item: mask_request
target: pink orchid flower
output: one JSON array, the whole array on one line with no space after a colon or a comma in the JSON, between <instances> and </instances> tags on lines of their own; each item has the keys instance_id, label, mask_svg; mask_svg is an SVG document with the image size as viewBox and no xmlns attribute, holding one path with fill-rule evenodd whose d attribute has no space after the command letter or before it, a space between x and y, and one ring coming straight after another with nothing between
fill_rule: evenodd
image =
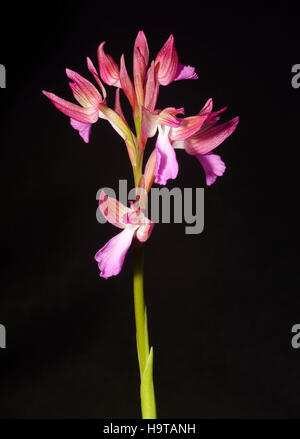
<instances>
[{"instance_id":1,"label":"pink orchid flower","mask_svg":"<svg viewBox=\"0 0 300 439\"><path fill-rule=\"evenodd\" d=\"M91 126L94 123L100 118L108 120L113 127L124 140L127 146L130 158L133 162L133 155L132 151L135 146L135 142L133 134L124 118L119 115L118 112L111 109L106 105L106 91L91 60L87 57L87 62L88 68L93 75L101 90L102 95L91 82L87 80L79 74L67 68L66 73L68 77L72 82L69 83L71 89L74 97L80 105L75 104L65 100L48 91L43 91L44 95L49 98L56 108L66 115L70 117L71 126L78 131L83 140L88 143L90 138Z\"/></svg>"},{"instance_id":2,"label":"pink orchid flower","mask_svg":"<svg viewBox=\"0 0 300 439\"><path fill-rule=\"evenodd\" d=\"M180 138L177 134L175 127L171 133L170 137L173 147L179 149L184 149L188 154L196 156L205 171L206 179L206 184L209 186L213 184L219 176L224 174L226 167L220 156L211 152L230 136L235 130L239 121L239 117L238 117L219 125L216 124L220 118L216 116L227 108L224 108L216 112L212 112L213 100L209 99L199 113L199 115L204 115L206 117L200 129L193 134L185 138Z\"/></svg>"},{"instance_id":3,"label":"pink orchid flower","mask_svg":"<svg viewBox=\"0 0 300 439\"><path fill-rule=\"evenodd\" d=\"M206 176L206 181L207 185L213 184L218 176L222 176L225 171L225 165L220 156L211 153L211 151L222 143L235 129L239 121L239 117L220 125L214 126L220 118L216 116L227 109L225 108L212 113L212 99L209 99L202 109L197 115L179 119L174 114L184 113L183 109L166 109L161 112L158 110L151 112L143 107L142 129L145 137L153 137L158 129L158 135L155 148L156 155L155 176L155 182L159 184L165 185L168 179L173 179L177 177L179 167L174 149L185 149L188 154L195 155L203 166Z\"/></svg>"},{"instance_id":4,"label":"pink orchid flower","mask_svg":"<svg viewBox=\"0 0 300 439\"><path fill-rule=\"evenodd\" d=\"M100 272L100 276L106 279L119 274L122 268L126 254L132 242L134 235L141 242L147 241L152 231L154 224L144 214L139 206L139 203L135 203L129 208L125 206L117 200L106 195L103 189L100 194L99 207L103 215L110 223L119 228L124 230L112 238L97 252L95 256Z\"/></svg>"},{"instance_id":5,"label":"pink orchid flower","mask_svg":"<svg viewBox=\"0 0 300 439\"><path fill-rule=\"evenodd\" d=\"M69 82L70 87L75 98L80 105L74 104L63 99L50 92L44 91L43 92L52 102L56 108L71 118L70 121L71 125L74 129L78 130L80 135L86 143L88 143L92 124L98 121L99 117L100 106L105 103L106 92L100 80L99 83L103 96L103 98L94 85L79 74L69 69L66 69L67 77L73 82ZM94 67L88 58L88 66L91 70Z\"/></svg>"},{"instance_id":6,"label":"pink orchid flower","mask_svg":"<svg viewBox=\"0 0 300 439\"><path fill-rule=\"evenodd\" d=\"M167 41L157 55L155 59L155 66L158 66L157 73L157 77L159 84L164 86L169 84L173 81L185 79L199 79L196 73L194 67L188 66L178 63L178 55L175 46L174 40L174 36L171 34Z\"/></svg>"},{"instance_id":7,"label":"pink orchid flower","mask_svg":"<svg viewBox=\"0 0 300 439\"><path fill-rule=\"evenodd\" d=\"M207 114L201 113L198 115L181 119L177 118L176 114L184 114L184 109L168 108L162 111L158 110L151 112L144 107L142 108L142 131L146 137L151 137L155 135L158 129L158 135L155 148L156 154L155 179L155 183L165 185L168 179L175 179L177 176L179 167L178 164L175 151L172 145L172 140L184 140L191 136L199 130L207 118Z\"/></svg>"}]
</instances>

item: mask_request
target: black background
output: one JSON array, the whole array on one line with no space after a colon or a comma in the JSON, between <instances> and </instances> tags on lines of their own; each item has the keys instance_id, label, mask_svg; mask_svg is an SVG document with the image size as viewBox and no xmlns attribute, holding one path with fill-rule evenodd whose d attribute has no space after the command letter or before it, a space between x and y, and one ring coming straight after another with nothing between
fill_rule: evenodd
<instances>
[{"instance_id":1,"label":"black background","mask_svg":"<svg viewBox=\"0 0 300 439\"><path fill-rule=\"evenodd\" d=\"M170 34L174 34L180 62L196 66L199 81L179 81L160 89L158 107L184 106L188 116L197 113L208 98L214 97L215 110L228 105L223 121L240 116L239 128L217 149L228 167L224 175L210 188L205 186L204 172L196 159L179 150L177 155L180 167L178 179L168 187L205 187L205 229L201 235L185 235L184 224L157 225L146 245L145 278L151 343L154 347L154 370L159 418L290 418L299 416L300 351L291 347L291 326L300 322L299 307L297 232L299 121L300 90L291 87L292 65L300 63L298 17L294 11L252 9L206 8L187 4L168 12L144 3L144 11L119 10L114 2L104 8L101 2L76 4L51 2L22 8L12 5L2 17L0 62L7 67L7 89L0 89L1 141L1 271L0 322L7 328L7 349L0 349L0 418L134 418L139 416L139 379L136 353L132 290L132 251L128 253L121 275L107 280L100 278L93 254L117 231L110 224L100 225L96 220L96 191L103 186L118 188L118 179L132 179L126 148L117 134L102 120L92 128L91 142L87 146L69 124L68 120L40 92L44 89L71 100L64 68L68 67L91 79L84 58L89 55L96 64L97 46L105 39L107 51L117 60L123 51L130 71L133 45L137 32L142 28L148 39L152 59ZM108 87L110 105L115 92Z\"/></svg>"}]
</instances>

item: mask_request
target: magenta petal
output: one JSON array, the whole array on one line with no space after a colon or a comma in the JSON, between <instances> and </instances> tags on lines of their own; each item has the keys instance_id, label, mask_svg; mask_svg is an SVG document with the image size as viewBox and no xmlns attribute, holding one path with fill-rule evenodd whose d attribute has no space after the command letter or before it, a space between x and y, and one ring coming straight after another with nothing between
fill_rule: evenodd
<instances>
[{"instance_id":1,"label":"magenta petal","mask_svg":"<svg viewBox=\"0 0 300 439\"><path fill-rule=\"evenodd\" d=\"M168 179L176 179L178 172L178 164L176 158L176 154L174 149L172 146L168 137L169 127L163 129L158 125L159 133L157 139L155 151L156 151L155 183L165 185Z\"/></svg>"},{"instance_id":2,"label":"magenta petal","mask_svg":"<svg viewBox=\"0 0 300 439\"><path fill-rule=\"evenodd\" d=\"M142 105L142 131L144 136L149 137L147 138L152 137L156 134L158 123L159 118L159 114L155 114L148 110L144 107Z\"/></svg>"},{"instance_id":3,"label":"magenta petal","mask_svg":"<svg viewBox=\"0 0 300 439\"><path fill-rule=\"evenodd\" d=\"M103 101L102 97L94 85L79 74L78 73L67 68L66 73L67 77L77 85L79 91L83 98L87 101L88 105L89 106L93 107L97 107L99 103Z\"/></svg>"},{"instance_id":4,"label":"magenta petal","mask_svg":"<svg viewBox=\"0 0 300 439\"><path fill-rule=\"evenodd\" d=\"M191 66L186 66L182 64L179 63L177 69L176 75L174 81L186 79L198 79L198 77L195 71L195 68Z\"/></svg>"},{"instance_id":5,"label":"magenta petal","mask_svg":"<svg viewBox=\"0 0 300 439\"><path fill-rule=\"evenodd\" d=\"M149 221L148 223L140 226L137 231L136 235L137 239L141 242L144 242L148 240L151 234L154 224L153 222Z\"/></svg>"},{"instance_id":6,"label":"magenta petal","mask_svg":"<svg viewBox=\"0 0 300 439\"><path fill-rule=\"evenodd\" d=\"M193 155L200 154L206 154L214 149L218 146L225 140L234 132L239 121L239 117L235 118L222 124L210 127L202 132L202 130L199 131L199 134L195 134L186 144L186 152Z\"/></svg>"},{"instance_id":7,"label":"magenta petal","mask_svg":"<svg viewBox=\"0 0 300 439\"><path fill-rule=\"evenodd\" d=\"M43 94L50 99L54 106L63 113L71 118L73 118L81 122L88 123L94 123L98 120L99 116L99 112L97 108L93 107L84 108L76 104L67 101L49 92L43 91Z\"/></svg>"},{"instance_id":8,"label":"magenta petal","mask_svg":"<svg viewBox=\"0 0 300 439\"><path fill-rule=\"evenodd\" d=\"M200 155L202 154L197 155L198 160L199 160L203 167L206 175L206 182L208 186L212 185L216 180L218 176L222 176L224 174L226 167L220 156L212 153L207 153L209 154Z\"/></svg>"},{"instance_id":9,"label":"magenta petal","mask_svg":"<svg viewBox=\"0 0 300 439\"><path fill-rule=\"evenodd\" d=\"M108 196L105 193L103 189L100 194L99 201L99 207L101 212L107 221L117 227L124 229L127 225L123 221L124 216L125 216L131 212L131 209L127 207L120 202L116 199Z\"/></svg>"},{"instance_id":10,"label":"magenta petal","mask_svg":"<svg viewBox=\"0 0 300 439\"><path fill-rule=\"evenodd\" d=\"M91 125L93 124L87 123L83 123L71 118L70 121L71 126L76 130L78 131L80 136L81 136L85 143L88 143L89 141L91 130Z\"/></svg>"},{"instance_id":11,"label":"magenta petal","mask_svg":"<svg viewBox=\"0 0 300 439\"><path fill-rule=\"evenodd\" d=\"M209 98L203 107L200 111L199 114L203 114L210 113L212 111L213 105L213 99L211 98Z\"/></svg>"},{"instance_id":12,"label":"magenta petal","mask_svg":"<svg viewBox=\"0 0 300 439\"><path fill-rule=\"evenodd\" d=\"M122 268L126 254L131 244L136 227L126 227L124 230L112 238L97 252L94 259L98 262L98 266L100 271L100 276L106 279L112 276L118 275Z\"/></svg>"},{"instance_id":13,"label":"magenta petal","mask_svg":"<svg viewBox=\"0 0 300 439\"><path fill-rule=\"evenodd\" d=\"M106 98L107 94L105 89L100 79L97 71L90 58L88 56L87 59L87 64L89 71L93 74L94 78L98 84L100 88L104 99Z\"/></svg>"},{"instance_id":14,"label":"magenta petal","mask_svg":"<svg viewBox=\"0 0 300 439\"><path fill-rule=\"evenodd\" d=\"M158 95L159 87L159 83L156 78L155 71L156 71L154 61L152 61L151 65L148 70L146 80L145 91L144 106L150 111L154 111L156 104Z\"/></svg>"}]
</instances>

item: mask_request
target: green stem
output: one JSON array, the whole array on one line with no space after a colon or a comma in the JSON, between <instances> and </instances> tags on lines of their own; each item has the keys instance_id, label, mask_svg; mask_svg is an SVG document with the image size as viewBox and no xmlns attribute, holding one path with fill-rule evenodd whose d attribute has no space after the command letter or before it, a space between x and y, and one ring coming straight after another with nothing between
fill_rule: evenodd
<instances>
[{"instance_id":1,"label":"green stem","mask_svg":"<svg viewBox=\"0 0 300 439\"><path fill-rule=\"evenodd\" d=\"M136 327L136 332L137 348L140 372L141 383L140 394L141 398L142 418L145 419L156 419L156 409L153 379L153 349L149 349L149 343L147 319L143 287L143 245L135 238L134 245L134 275L133 279L134 295L134 303Z\"/></svg>"},{"instance_id":2,"label":"green stem","mask_svg":"<svg viewBox=\"0 0 300 439\"><path fill-rule=\"evenodd\" d=\"M144 297L143 280L143 259L144 253L143 244L134 237L134 271L133 278L134 302L136 329L136 333L137 349L141 382L140 387L141 409L143 419L156 419L156 408L153 378L153 348L149 349L149 341L146 309ZM139 115L135 120L137 139L137 147L135 151L136 164L133 168L135 187L138 187L142 173L143 151L140 144L143 140L141 138L141 108L139 108Z\"/></svg>"}]
</instances>

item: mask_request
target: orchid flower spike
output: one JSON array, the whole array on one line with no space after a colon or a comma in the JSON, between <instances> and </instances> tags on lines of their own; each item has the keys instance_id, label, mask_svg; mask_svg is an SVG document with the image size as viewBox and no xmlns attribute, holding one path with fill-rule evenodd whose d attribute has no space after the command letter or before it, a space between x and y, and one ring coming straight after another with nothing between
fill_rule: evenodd
<instances>
[{"instance_id":1,"label":"orchid flower spike","mask_svg":"<svg viewBox=\"0 0 300 439\"><path fill-rule=\"evenodd\" d=\"M129 208L125 206L117 200L110 197L102 190L100 194L99 207L104 217L113 225L123 230L118 234L112 238L97 252L95 256L100 272L100 276L106 279L119 274L123 265L125 257L134 237L141 242L147 241L152 231L154 224L147 218L139 207L137 202Z\"/></svg>"}]
</instances>

